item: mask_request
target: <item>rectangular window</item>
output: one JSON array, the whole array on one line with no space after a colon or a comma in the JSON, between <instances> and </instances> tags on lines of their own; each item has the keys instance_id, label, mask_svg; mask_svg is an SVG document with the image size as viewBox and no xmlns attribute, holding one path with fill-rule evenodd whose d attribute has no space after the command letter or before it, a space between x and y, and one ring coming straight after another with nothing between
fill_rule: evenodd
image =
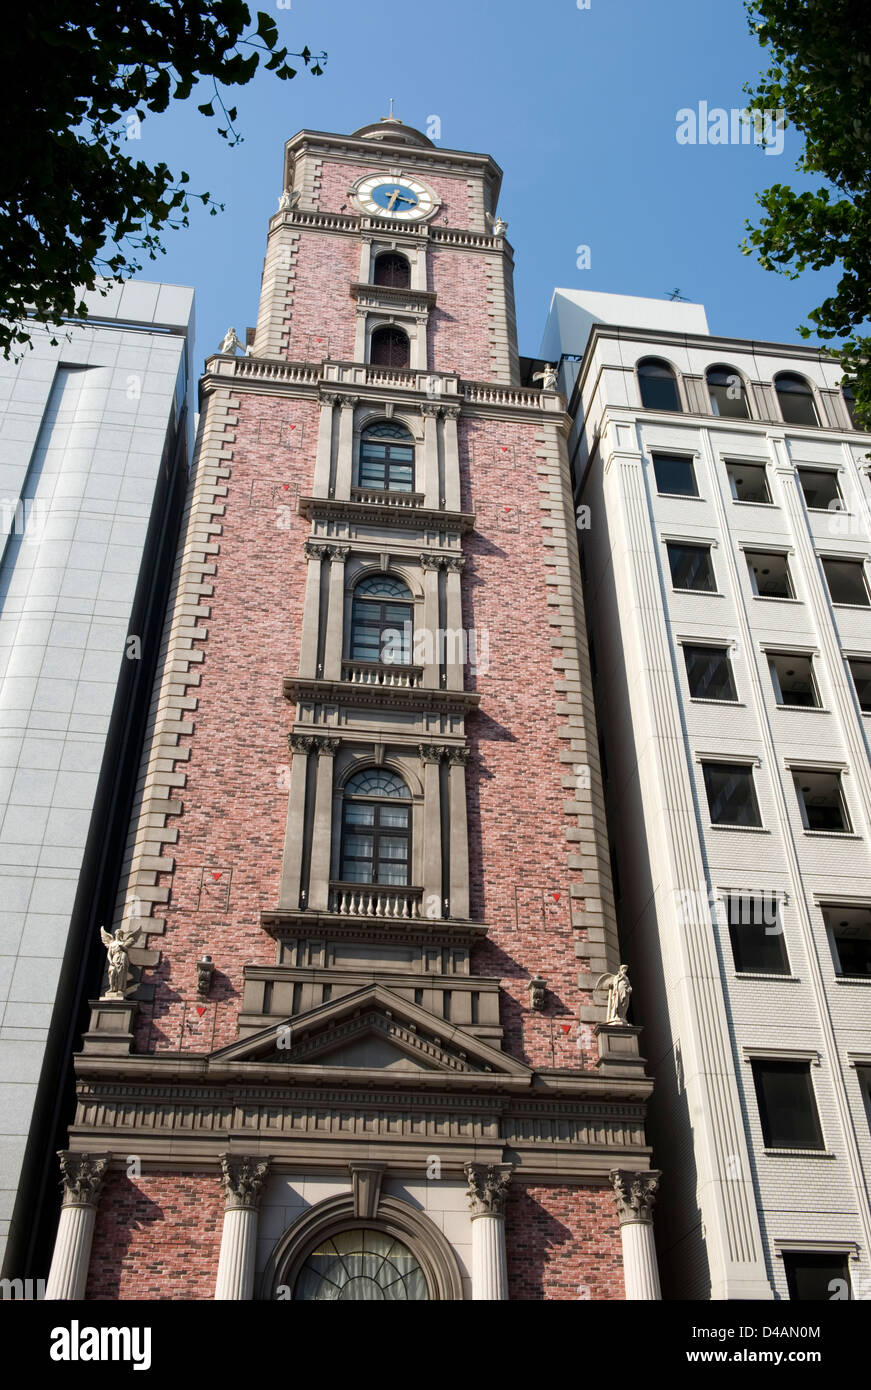
<instances>
[{"instance_id":1,"label":"rectangular window","mask_svg":"<svg viewBox=\"0 0 871 1390\"><path fill-rule=\"evenodd\" d=\"M754 595L764 598L793 598L794 594L786 554L746 550L745 554Z\"/></svg>"},{"instance_id":2,"label":"rectangular window","mask_svg":"<svg viewBox=\"0 0 871 1390\"><path fill-rule=\"evenodd\" d=\"M820 470L801 467L796 470L808 509L825 510L832 504L840 504L843 500L839 486L837 473L832 470Z\"/></svg>"},{"instance_id":3,"label":"rectangular window","mask_svg":"<svg viewBox=\"0 0 871 1390\"><path fill-rule=\"evenodd\" d=\"M822 565L832 601L836 604L846 604L856 606L869 606L869 599L864 570L864 563L860 560L845 560L822 557Z\"/></svg>"},{"instance_id":4,"label":"rectangular window","mask_svg":"<svg viewBox=\"0 0 871 1390\"><path fill-rule=\"evenodd\" d=\"M652 457L657 487L659 494L670 494L695 497L699 496L695 473L693 457L659 453L653 453Z\"/></svg>"},{"instance_id":5,"label":"rectangular window","mask_svg":"<svg viewBox=\"0 0 871 1390\"><path fill-rule=\"evenodd\" d=\"M871 713L871 660L852 659L848 662L860 707L863 712Z\"/></svg>"},{"instance_id":6,"label":"rectangular window","mask_svg":"<svg viewBox=\"0 0 871 1390\"><path fill-rule=\"evenodd\" d=\"M726 467L733 499L740 502L760 504L771 504L771 498L767 480L766 468L764 464L750 464L727 460Z\"/></svg>"},{"instance_id":7,"label":"rectangular window","mask_svg":"<svg viewBox=\"0 0 871 1390\"><path fill-rule=\"evenodd\" d=\"M690 694L693 698L731 702L738 701L728 650L721 647L683 645Z\"/></svg>"},{"instance_id":8,"label":"rectangular window","mask_svg":"<svg viewBox=\"0 0 871 1390\"><path fill-rule=\"evenodd\" d=\"M793 776L804 828L811 831L850 832L851 826L843 794L840 772L793 769Z\"/></svg>"},{"instance_id":9,"label":"rectangular window","mask_svg":"<svg viewBox=\"0 0 871 1390\"><path fill-rule=\"evenodd\" d=\"M820 707L820 701L813 672L812 661L808 655L769 652L768 660L776 701L779 706L804 707Z\"/></svg>"},{"instance_id":10,"label":"rectangular window","mask_svg":"<svg viewBox=\"0 0 871 1390\"><path fill-rule=\"evenodd\" d=\"M736 972L752 972L768 974L789 975L790 969L782 926L780 906L776 893L759 891L754 893L728 893L725 898L729 931Z\"/></svg>"},{"instance_id":11,"label":"rectangular window","mask_svg":"<svg viewBox=\"0 0 871 1390\"><path fill-rule=\"evenodd\" d=\"M674 589L710 592L716 592L714 573L711 559L710 546L678 543L668 543L667 548Z\"/></svg>"},{"instance_id":12,"label":"rectangular window","mask_svg":"<svg viewBox=\"0 0 871 1390\"><path fill-rule=\"evenodd\" d=\"M713 762L702 764L705 784L712 824L742 827L761 827L761 819L755 791L752 766L744 764L729 764Z\"/></svg>"},{"instance_id":13,"label":"rectangular window","mask_svg":"<svg viewBox=\"0 0 871 1390\"><path fill-rule=\"evenodd\" d=\"M787 1061L760 1059L751 1062L765 1147L772 1149L803 1149L824 1150L824 1143L818 1115L808 1061Z\"/></svg>"},{"instance_id":14,"label":"rectangular window","mask_svg":"<svg viewBox=\"0 0 871 1390\"><path fill-rule=\"evenodd\" d=\"M835 1252L784 1252L783 1258L790 1301L830 1301L834 1299L851 1300L852 1296L847 1255Z\"/></svg>"},{"instance_id":15,"label":"rectangular window","mask_svg":"<svg viewBox=\"0 0 871 1390\"><path fill-rule=\"evenodd\" d=\"M871 976L871 906L855 905L844 906L828 905L822 908L823 919L831 937L837 962L837 973L848 978L862 978Z\"/></svg>"}]
</instances>

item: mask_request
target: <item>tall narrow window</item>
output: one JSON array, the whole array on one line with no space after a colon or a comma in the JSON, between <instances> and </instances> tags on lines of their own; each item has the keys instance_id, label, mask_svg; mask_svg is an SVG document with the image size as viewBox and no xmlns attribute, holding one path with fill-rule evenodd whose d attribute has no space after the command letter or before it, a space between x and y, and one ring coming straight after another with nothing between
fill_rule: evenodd
<instances>
[{"instance_id":1,"label":"tall narrow window","mask_svg":"<svg viewBox=\"0 0 871 1390\"><path fill-rule=\"evenodd\" d=\"M639 362L637 370L642 404L645 408L663 411L679 412L681 408L676 379L672 368L665 362L659 359L649 358Z\"/></svg>"},{"instance_id":2,"label":"tall narrow window","mask_svg":"<svg viewBox=\"0 0 871 1390\"><path fill-rule=\"evenodd\" d=\"M397 253L382 253L375 260L373 279L373 284L380 286L399 288L408 288L410 284L410 264L406 257Z\"/></svg>"},{"instance_id":3,"label":"tall narrow window","mask_svg":"<svg viewBox=\"0 0 871 1390\"><path fill-rule=\"evenodd\" d=\"M364 429L361 439L358 481L360 489L409 492L414 490L414 443L412 435L403 425L390 422L380 422Z\"/></svg>"},{"instance_id":4,"label":"tall narrow window","mask_svg":"<svg viewBox=\"0 0 871 1390\"><path fill-rule=\"evenodd\" d=\"M355 773L344 787L342 826L341 876L342 882L407 886L410 880L411 812L409 788L398 775L388 770L372 768Z\"/></svg>"},{"instance_id":5,"label":"tall narrow window","mask_svg":"<svg viewBox=\"0 0 871 1390\"><path fill-rule=\"evenodd\" d=\"M374 330L371 338L370 361L372 365L396 368L408 368L410 361L410 342L406 333L394 325L387 325Z\"/></svg>"},{"instance_id":6,"label":"tall narrow window","mask_svg":"<svg viewBox=\"0 0 871 1390\"><path fill-rule=\"evenodd\" d=\"M365 579L356 586L352 608L350 659L391 664L410 664L411 658L414 607L411 594L406 585L389 575L377 575Z\"/></svg>"},{"instance_id":7,"label":"tall narrow window","mask_svg":"<svg viewBox=\"0 0 871 1390\"><path fill-rule=\"evenodd\" d=\"M743 379L735 369L722 365L709 368L706 374L708 391L713 415L730 418L749 418L749 409Z\"/></svg>"},{"instance_id":8,"label":"tall narrow window","mask_svg":"<svg viewBox=\"0 0 871 1390\"><path fill-rule=\"evenodd\" d=\"M806 379L797 374L786 372L777 375L774 382L782 417L785 423L799 425L818 426L819 422L812 390Z\"/></svg>"},{"instance_id":9,"label":"tall narrow window","mask_svg":"<svg viewBox=\"0 0 871 1390\"><path fill-rule=\"evenodd\" d=\"M842 393L852 427L857 430L860 429L856 415L855 395L853 389L848 385L842 385Z\"/></svg>"}]
</instances>

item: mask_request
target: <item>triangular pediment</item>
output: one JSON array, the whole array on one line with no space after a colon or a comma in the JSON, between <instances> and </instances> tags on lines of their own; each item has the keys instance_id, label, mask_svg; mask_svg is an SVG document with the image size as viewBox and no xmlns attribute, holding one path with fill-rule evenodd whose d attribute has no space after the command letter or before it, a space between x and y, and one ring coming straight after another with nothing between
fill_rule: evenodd
<instances>
[{"instance_id":1,"label":"triangular pediment","mask_svg":"<svg viewBox=\"0 0 871 1390\"><path fill-rule=\"evenodd\" d=\"M384 985L376 982L292 1019L276 1020L275 1024L211 1054L213 1062L270 1063L372 1071L442 1072L455 1075L487 1073L530 1076L529 1068L463 1029L398 996Z\"/></svg>"}]
</instances>

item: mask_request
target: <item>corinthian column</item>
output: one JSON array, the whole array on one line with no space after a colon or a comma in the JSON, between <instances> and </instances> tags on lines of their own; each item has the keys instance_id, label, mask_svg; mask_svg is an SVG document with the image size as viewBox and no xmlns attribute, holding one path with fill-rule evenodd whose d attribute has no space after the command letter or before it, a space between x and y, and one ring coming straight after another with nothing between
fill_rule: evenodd
<instances>
[{"instance_id":1,"label":"corinthian column","mask_svg":"<svg viewBox=\"0 0 871 1390\"><path fill-rule=\"evenodd\" d=\"M659 1300L661 1296L653 1229L653 1205L661 1174L656 1171L613 1170L610 1175L616 1199L621 1230L626 1300Z\"/></svg>"},{"instance_id":2,"label":"corinthian column","mask_svg":"<svg viewBox=\"0 0 871 1390\"><path fill-rule=\"evenodd\" d=\"M225 1154L221 1157L223 1187L225 1194L225 1211L214 1300L251 1300L253 1294L259 1201L270 1161L249 1157L231 1157Z\"/></svg>"},{"instance_id":3,"label":"corinthian column","mask_svg":"<svg viewBox=\"0 0 871 1390\"><path fill-rule=\"evenodd\" d=\"M507 1268L503 1207L505 1197L513 1169L511 1164L490 1165L469 1163L464 1166L469 1185L469 1200L472 1211L472 1300L504 1300L508 1299Z\"/></svg>"},{"instance_id":4,"label":"corinthian column","mask_svg":"<svg viewBox=\"0 0 871 1390\"><path fill-rule=\"evenodd\" d=\"M79 1300L84 1299L98 1202L109 1161L108 1157L61 1151L59 1155L63 1185L63 1199L55 1245L44 1297L48 1300Z\"/></svg>"}]
</instances>

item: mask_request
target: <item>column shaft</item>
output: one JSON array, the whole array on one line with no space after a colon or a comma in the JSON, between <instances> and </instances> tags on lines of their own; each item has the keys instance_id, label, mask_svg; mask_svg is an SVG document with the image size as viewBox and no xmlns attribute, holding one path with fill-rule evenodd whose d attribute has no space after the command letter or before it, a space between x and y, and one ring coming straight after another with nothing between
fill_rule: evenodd
<instances>
[{"instance_id":1,"label":"column shaft","mask_svg":"<svg viewBox=\"0 0 871 1390\"><path fill-rule=\"evenodd\" d=\"M225 1210L214 1300L251 1300L253 1294L258 1216L256 1209L248 1207L236 1207Z\"/></svg>"},{"instance_id":2,"label":"column shaft","mask_svg":"<svg viewBox=\"0 0 871 1390\"><path fill-rule=\"evenodd\" d=\"M430 688L438 688L440 683L439 618L439 571L437 567L425 566L423 577L424 593L423 616L423 626L426 637L424 647L426 658L424 669L424 684Z\"/></svg>"},{"instance_id":3,"label":"column shaft","mask_svg":"<svg viewBox=\"0 0 871 1390\"><path fill-rule=\"evenodd\" d=\"M313 742L310 737L300 736L292 747L292 760L280 888L280 906L297 911L300 905L301 880L308 754Z\"/></svg>"},{"instance_id":4,"label":"column shaft","mask_svg":"<svg viewBox=\"0 0 871 1390\"><path fill-rule=\"evenodd\" d=\"M653 1227L651 1222L626 1222L621 1229L626 1300L659 1300L661 1295Z\"/></svg>"},{"instance_id":5,"label":"column shaft","mask_svg":"<svg viewBox=\"0 0 871 1390\"><path fill-rule=\"evenodd\" d=\"M495 1214L480 1214L472 1219L472 1300L506 1300L508 1296L507 1262L503 1216Z\"/></svg>"},{"instance_id":6,"label":"column shaft","mask_svg":"<svg viewBox=\"0 0 871 1390\"><path fill-rule=\"evenodd\" d=\"M465 761L452 761L449 772L450 850L450 915L454 918L467 919L469 914L469 874Z\"/></svg>"},{"instance_id":7,"label":"column shaft","mask_svg":"<svg viewBox=\"0 0 871 1390\"><path fill-rule=\"evenodd\" d=\"M348 397L341 397L341 409L336 474L335 497L341 500L349 500L352 480L353 458L353 427L356 398Z\"/></svg>"},{"instance_id":8,"label":"column shaft","mask_svg":"<svg viewBox=\"0 0 871 1390\"><path fill-rule=\"evenodd\" d=\"M440 806L440 759L425 755L424 772L423 883L424 895L423 912L426 917L441 918L443 914L442 899L441 811Z\"/></svg>"},{"instance_id":9,"label":"column shaft","mask_svg":"<svg viewBox=\"0 0 871 1390\"><path fill-rule=\"evenodd\" d=\"M85 1294L96 1215L96 1207L83 1205L64 1205L61 1210L57 1234L45 1294L45 1300L82 1300Z\"/></svg>"},{"instance_id":10,"label":"column shaft","mask_svg":"<svg viewBox=\"0 0 871 1390\"><path fill-rule=\"evenodd\" d=\"M324 657L324 679L336 681L341 680L341 670L344 617L345 559L348 552L348 547L330 547L331 559L326 639Z\"/></svg>"},{"instance_id":11,"label":"column shaft","mask_svg":"<svg viewBox=\"0 0 871 1390\"><path fill-rule=\"evenodd\" d=\"M445 638L445 652L446 686L448 690L462 690L464 686L464 669L467 658L467 639L463 629L461 591L461 567L459 561L449 560L447 564L446 583L446 629L451 636Z\"/></svg>"},{"instance_id":12,"label":"column shaft","mask_svg":"<svg viewBox=\"0 0 871 1390\"><path fill-rule=\"evenodd\" d=\"M424 491L425 507L436 509L440 506L439 470L438 449L438 407L424 408L424 438L422 478L415 479L415 491Z\"/></svg>"},{"instance_id":13,"label":"column shaft","mask_svg":"<svg viewBox=\"0 0 871 1390\"><path fill-rule=\"evenodd\" d=\"M458 407L445 408L443 432L444 468L444 504L447 510L459 511L461 503L459 458L458 449L458 432L457 423L459 412Z\"/></svg>"},{"instance_id":14,"label":"column shaft","mask_svg":"<svg viewBox=\"0 0 871 1390\"><path fill-rule=\"evenodd\" d=\"M313 909L326 910L328 905L331 856L334 752L338 740L322 740L319 746L312 839L311 862L308 906Z\"/></svg>"},{"instance_id":15,"label":"column shaft","mask_svg":"<svg viewBox=\"0 0 871 1390\"><path fill-rule=\"evenodd\" d=\"M333 409L337 396L330 394L321 398L320 413L318 428L317 448L313 488L313 496L328 498L331 472L333 419Z\"/></svg>"},{"instance_id":16,"label":"column shaft","mask_svg":"<svg viewBox=\"0 0 871 1390\"><path fill-rule=\"evenodd\" d=\"M304 678L315 678L317 674L317 662L320 610L320 602L322 561L326 546L315 543L305 545L308 559L302 625L299 667L299 675Z\"/></svg>"}]
</instances>

